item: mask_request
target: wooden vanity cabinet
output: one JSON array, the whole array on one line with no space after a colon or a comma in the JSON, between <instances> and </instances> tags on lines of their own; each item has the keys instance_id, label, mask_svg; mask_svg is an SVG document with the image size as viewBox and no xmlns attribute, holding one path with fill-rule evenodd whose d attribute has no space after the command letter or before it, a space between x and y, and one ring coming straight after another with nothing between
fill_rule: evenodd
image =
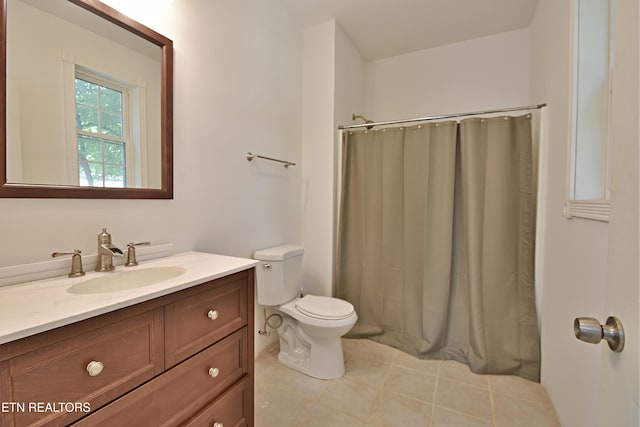
<instances>
[{"instance_id":1,"label":"wooden vanity cabinet","mask_svg":"<svg viewBox=\"0 0 640 427\"><path fill-rule=\"evenodd\" d=\"M78 403L89 402L92 407L98 407L106 404L135 387L144 383L163 371L162 322L162 311L156 310L136 315L65 340L51 344L9 360L11 402L25 403L25 408L13 413L16 427L49 421L56 425L63 425L76 418L74 413L56 412L60 402ZM86 368L91 362L102 363L102 371L94 376L90 375ZM46 404L55 402L56 407L47 412ZM72 412L81 412L74 407Z\"/></svg>"},{"instance_id":2,"label":"wooden vanity cabinet","mask_svg":"<svg viewBox=\"0 0 640 427\"><path fill-rule=\"evenodd\" d=\"M169 426L186 425L253 426L253 306L254 272L252 268L168 295L0 346L0 402L12 402L13 410L0 409L0 427L37 426ZM68 412L61 403L75 404L76 408ZM47 407L47 402L57 406Z\"/></svg>"},{"instance_id":3,"label":"wooden vanity cabinet","mask_svg":"<svg viewBox=\"0 0 640 427\"><path fill-rule=\"evenodd\" d=\"M233 280L183 298L165 306L165 367L168 368L202 350L220 339L237 330L247 323L248 310L247 297L248 288L242 280Z\"/></svg>"}]
</instances>

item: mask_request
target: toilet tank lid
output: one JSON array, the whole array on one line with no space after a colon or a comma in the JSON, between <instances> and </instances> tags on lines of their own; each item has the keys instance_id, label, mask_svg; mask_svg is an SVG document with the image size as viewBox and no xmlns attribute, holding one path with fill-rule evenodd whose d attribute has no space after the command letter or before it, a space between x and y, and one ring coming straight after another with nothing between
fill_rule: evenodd
<instances>
[{"instance_id":1,"label":"toilet tank lid","mask_svg":"<svg viewBox=\"0 0 640 427\"><path fill-rule=\"evenodd\" d=\"M289 244L277 246L260 250L254 252L253 257L255 259L263 261L281 261L287 259L291 257L298 256L303 254L304 250L302 246Z\"/></svg>"}]
</instances>

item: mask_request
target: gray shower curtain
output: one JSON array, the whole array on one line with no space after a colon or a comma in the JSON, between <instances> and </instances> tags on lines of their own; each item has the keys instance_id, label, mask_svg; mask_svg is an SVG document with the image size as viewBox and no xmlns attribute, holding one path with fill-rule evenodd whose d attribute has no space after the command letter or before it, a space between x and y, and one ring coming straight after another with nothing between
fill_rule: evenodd
<instances>
[{"instance_id":1,"label":"gray shower curtain","mask_svg":"<svg viewBox=\"0 0 640 427\"><path fill-rule=\"evenodd\" d=\"M417 126L345 133L343 143L342 185L336 266L336 295L354 304L360 318L350 336L365 336L422 358L458 360L467 363L475 373L513 374L537 381L539 377L539 348L533 279L534 263L536 177L531 134L531 115L516 117L474 118L456 122L429 123Z\"/></svg>"}]
</instances>

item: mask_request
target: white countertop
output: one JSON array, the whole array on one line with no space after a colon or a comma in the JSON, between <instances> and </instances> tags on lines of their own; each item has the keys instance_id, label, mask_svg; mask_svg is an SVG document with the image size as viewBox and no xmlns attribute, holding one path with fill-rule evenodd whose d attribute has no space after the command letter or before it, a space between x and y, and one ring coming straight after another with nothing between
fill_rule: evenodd
<instances>
[{"instance_id":1,"label":"white countertop","mask_svg":"<svg viewBox=\"0 0 640 427\"><path fill-rule=\"evenodd\" d=\"M61 277L0 287L0 344L5 343L76 322L165 295L184 289L255 266L259 262L255 260L196 252L187 252L142 262L136 267L118 266L115 271L131 271L144 268L178 266L186 271L177 277L142 287L105 293L80 295L67 292L68 288L80 282L114 273L87 272L86 276L75 278Z\"/></svg>"}]
</instances>

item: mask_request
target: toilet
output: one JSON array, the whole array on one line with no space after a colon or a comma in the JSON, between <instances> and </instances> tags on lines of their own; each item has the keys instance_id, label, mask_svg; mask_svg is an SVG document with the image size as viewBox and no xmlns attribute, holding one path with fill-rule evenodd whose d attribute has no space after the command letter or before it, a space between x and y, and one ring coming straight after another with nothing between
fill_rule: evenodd
<instances>
[{"instance_id":1,"label":"toilet","mask_svg":"<svg viewBox=\"0 0 640 427\"><path fill-rule=\"evenodd\" d=\"M282 245L254 252L254 259L261 261L256 268L257 303L270 307L283 319L278 329L280 344L278 359L284 365L313 377L321 379L335 379L344 376L344 362L341 338L356 324L357 316L354 308L349 302L331 297L310 295L300 296L302 255L304 251L300 245Z\"/></svg>"}]
</instances>

